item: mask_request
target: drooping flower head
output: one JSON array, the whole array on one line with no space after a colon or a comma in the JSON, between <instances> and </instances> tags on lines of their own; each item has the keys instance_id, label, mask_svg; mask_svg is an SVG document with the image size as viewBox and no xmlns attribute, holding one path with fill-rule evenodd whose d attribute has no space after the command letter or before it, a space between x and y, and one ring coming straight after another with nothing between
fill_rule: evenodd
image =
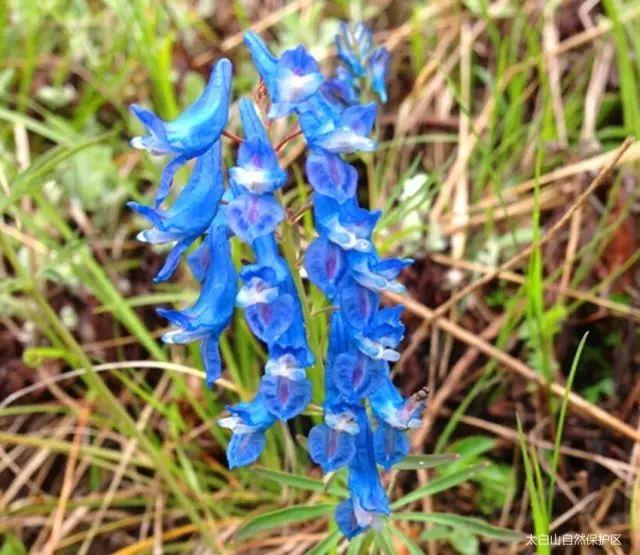
<instances>
[{"instance_id":1,"label":"drooping flower head","mask_svg":"<svg viewBox=\"0 0 640 555\"><path fill-rule=\"evenodd\" d=\"M173 157L163 172L154 202L157 208L166 197L177 169L189 160L202 155L218 140L227 122L231 90L231 77L232 65L228 59L220 59L214 68L209 81L202 95L177 118L170 122L165 122L152 112L136 105L131 105L131 111L145 126L149 134L131 139L131 145L135 148L147 150L153 154L171 154Z\"/></svg>"}]
</instances>

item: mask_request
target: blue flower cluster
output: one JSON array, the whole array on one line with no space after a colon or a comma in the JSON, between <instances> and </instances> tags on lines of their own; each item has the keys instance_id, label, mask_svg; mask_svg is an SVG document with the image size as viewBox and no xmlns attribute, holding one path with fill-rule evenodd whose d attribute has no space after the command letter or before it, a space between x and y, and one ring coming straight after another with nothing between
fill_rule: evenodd
<instances>
[{"instance_id":1,"label":"blue flower cluster","mask_svg":"<svg viewBox=\"0 0 640 555\"><path fill-rule=\"evenodd\" d=\"M403 292L397 276L412 260L380 259L371 237L380 214L360 207L357 198L358 170L342 156L375 149L377 143L370 137L376 118L376 103L360 104L360 98L370 89L383 101L387 100L385 84L389 55L385 48L372 49L371 32L361 24L353 28L343 25L336 41L340 63L335 76L325 80L315 59L301 46L275 57L256 33L245 33L245 42L270 97L269 119L295 115L309 148L305 171L313 190L313 209L318 237L308 246L304 259L306 275L323 292L336 309L331 316L325 370L324 422L310 429L308 445L310 456L326 473L348 467L350 497L336 508L336 521L347 538L378 525L390 509L377 466L387 470L408 453L407 429L419 425L423 396L402 397L391 381L389 364L400 357L396 349L403 336L402 307L382 308L380 296L383 291ZM201 98L173 122L164 122L150 112L134 106L132 111L146 126L150 135L133 139L132 145L156 153L174 155L163 172L153 207L129 203L132 208L150 221L153 227L140 233L141 240L153 243L176 243L155 280L164 281L172 275L182 255L201 237L201 245L187 257L190 269L201 284L201 293L194 306L182 311L162 309L158 311L176 327L162 338L169 343L199 341L209 386L221 375L218 341L236 306L243 310L249 329L267 346L268 358L255 399L228 408L230 415L219 422L233 432L227 451L230 468L254 463L265 447L265 431L279 420L285 421L301 413L311 400L312 388L305 371L315 362L307 343L303 312L289 266L280 254L277 242L277 228L286 215L275 194L287 181L255 103L241 98L239 108L244 135L225 187L219 140L227 121L230 98L231 63L220 59ZM177 168L195 158L191 178L167 210L162 207ZM243 266L237 275L231 258L229 239L233 234L253 250L254 262Z\"/></svg>"},{"instance_id":2,"label":"blue flower cluster","mask_svg":"<svg viewBox=\"0 0 640 555\"><path fill-rule=\"evenodd\" d=\"M231 96L231 62L222 58L215 66L208 84L200 98L173 122L165 122L153 113L133 104L132 111L146 127L149 134L132 140L132 147L149 150L153 154L168 154L172 156L164 171L152 206L144 206L134 202L129 203L130 207L148 220L154 226L140 233L139 240L155 244L175 243L162 267L154 279L157 283L169 279L177 267L181 256L204 234L203 242L188 258L190 268L202 286L200 296L192 307L182 311L162 309L157 311L176 327L163 336L165 343L188 343L199 340L208 384L212 384L221 375L221 363L218 344L220 335L228 325L232 316L237 289L236 271L231 258L226 214L221 203L224 192L220 137L227 123ZM190 179L167 211L161 206L168 195L176 170L193 158L195 163Z\"/></svg>"}]
</instances>

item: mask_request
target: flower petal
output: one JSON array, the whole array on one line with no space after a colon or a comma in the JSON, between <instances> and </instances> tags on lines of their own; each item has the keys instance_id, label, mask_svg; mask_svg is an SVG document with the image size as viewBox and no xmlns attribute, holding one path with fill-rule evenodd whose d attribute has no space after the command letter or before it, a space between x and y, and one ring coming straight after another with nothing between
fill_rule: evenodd
<instances>
[{"instance_id":1,"label":"flower petal","mask_svg":"<svg viewBox=\"0 0 640 555\"><path fill-rule=\"evenodd\" d=\"M324 473L326 473L337 470L349 464L355 453L355 442L353 436L345 432L335 430L324 424L320 424L313 427L309 433L308 438L308 449L311 459L322 467Z\"/></svg>"},{"instance_id":2,"label":"flower petal","mask_svg":"<svg viewBox=\"0 0 640 555\"><path fill-rule=\"evenodd\" d=\"M378 426L374 433L374 446L376 462L388 471L397 462L405 458L409 451L409 443L406 432L390 426L383 422L379 422Z\"/></svg>"},{"instance_id":3,"label":"flower petal","mask_svg":"<svg viewBox=\"0 0 640 555\"><path fill-rule=\"evenodd\" d=\"M307 176L315 191L321 194L332 198L341 203L345 202L348 198L353 198L355 194L357 185L357 173L354 167L344 162L340 156L322 151L315 151L307 157L306 168Z\"/></svg>"},{"instance_id":4,"label":"flower petal","mask_svg":"<svg viewBox=\"0 0 640 555\"><path fill-rule=\"evenodd\" d=\"M239 196L227 205L227 211L229 226L238 237L250 244L261 236L272 233L284 218L284 211L274 197L269 195L258 195L244 194Z\"/></svg>"},{"instance_id":5,"label":"flower petal","mask_svg":"<svg viewBox=\"0 0 640 555\"><path fill-rule=\"evenodd\" d=\"M270 344L277 340L290 326L294 315L294 303L293 298L289 295L283 295L272 301L267 303L259 303L246 307L245 312L245 317L250 328L255 335L261 340L268 344Z\"/></svg>"},{"instance_id":6,"label":"flower petal","mask_svg":"<svg viewBox=\"0 0 640 555\"><path fill-rule=\"evenodd\" d=\"M266 375L262 377L260 384L260 392L264 399L265 405L271 414L277 418L284 421L294 417L301 413L306 407L311 400L312 392L311 384L308 380L296 381L280 376L274 376Z\"/></svg>"},{"instance_id":7,"label":"flower petal","mask_svg":"<svg viewBox=\"0 0 640 555\"><path fill-rule=\"evenodd\" d=\"M322 237L320 237L309 245L305 254L304 264L309 279L331 299L336 295L338 283L339 283L346 270L345 258L342 249L333 243Z\"/></svg>"},{"instance_id":8,"label":"flower petal","mask_svg":"<svg viewBox=\"0 0 640 555\"><path fill-rule=\"evenodd\" d=\"M257 431L250 433L234 433L227 448L227 458L230 469L248 465L256 461L259 457L264 449L266 443L264 431Z\"/></svg>"}]
</instances>

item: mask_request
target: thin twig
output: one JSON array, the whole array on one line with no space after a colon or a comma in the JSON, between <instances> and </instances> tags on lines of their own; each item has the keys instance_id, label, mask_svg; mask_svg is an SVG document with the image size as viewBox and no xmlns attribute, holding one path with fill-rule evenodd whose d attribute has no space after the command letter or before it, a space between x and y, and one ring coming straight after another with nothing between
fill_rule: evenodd
<instances>
[{"instance_id":1,"label":"thin twig","mask_svg":"<svg viewBox=\"0 0 640 555\"><path fill-rule=\"evenodd\" d=\"M295 131L284 137L282 141L276 146L275 151L276 153L280 153L281 150L292 140L298 136L302 135L302 131L303 130L299 129Z\"/></svg>"},{"instance_id":2,"label":"thin twig","mask_svg":"<svg viewBox=\"0 0 640 555\"><path fill-rule=\"evenodd\" d=\"M552 394L562 399L567 393L563 386L555 382L548 384L544 376L536 372L518 359L502 351L479 337L475 334L444 318L440 317L436 318L436 312L408 296L387 292L384 296L396 303L404 304L409 311L423 319L431 321L441 329L452 335L461 341L476 348L481 352L503 364L508 369L518 374L527 381L536 383L542 387L548 387ZM636 441L640 441L640 432L619 419L589 402L574 392L568 392L568 403L570 408L594 421L615 432Z\"/></svg>"},{"instance_id":3,"label":"thin twig","mask_svg":"<svg viewBox=\"0 0 640 555\"><path fill-rule=\"evenodd\" d=\"M632 138L628 138L616 152L607 165L601 169L599 173L587 188L579 195L574 203L547 231L537 244L531 244L515 256L498 267L493 271L466 286L452 296L431 313L430 319L436 319L446 314L450 308L475 290L498 277L500 273L511 269L528 258L536 248L540 248L554 237L572 217L575 212L580 208L599 186L603 184L609 174L624 154L634 142Z\"/></svg>"}]
</instances>

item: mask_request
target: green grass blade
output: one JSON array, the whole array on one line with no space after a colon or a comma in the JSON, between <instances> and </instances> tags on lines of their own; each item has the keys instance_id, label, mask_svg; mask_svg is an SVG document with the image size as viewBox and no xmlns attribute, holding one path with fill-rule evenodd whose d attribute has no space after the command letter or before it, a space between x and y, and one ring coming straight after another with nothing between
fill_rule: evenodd
<instances>
[{"instance_id":1,"label":"green grass blade","mask_svg":"<svg viewBox=\"0 0 640 555\"><path fill-rule=\"evenodd\" d=\"M289 486L298 489L320 493L326 492L342 496L347 496L348 492L343 488L333 483L326 485L321 481L303 476L295 475L288 473L265 468L257 468L256 471L258 474L276 482L284 486Z\"/></svg>"},{"instance_id":2,"label":"green grass blade","mask_svg":"<svg viewBox=\"0 0 640 555\"><path fill-rule=\"evenodd\" d=\"M453 454L437 454L415 455L411 455L392 466L396 470L411 470L428 469L456 461L460 459L460 455L451 453Z\"/></svg>"},{"instance_id":3,"label":"green grass blade","mask_svg":"<svg viewBox=\"0 0 640 555\"><path fill-rule=\"evenodd\" d=\"M335 509L335 504L321 504L317 505L307 506L298 505L263 513L249 519L238 531L236 535L237 539L245 539L254 535L259 532L283 526L289 524L301 522L321 517L331 513Z\"/></svg>"},{"instance_id":4,"label":"green grass blade","mask_svg":"<svg viewBox=\"0 0 640 555\"><path fill-rule=\"evenodd\" d=\"M432 495L451 488L470 479L487 466L486 464L482 463L451 474L440 478L436 478L424 486L417 489L398 500L391 506L394 510L426 496Z\"/></svg>"},{"instance_id":5,"label":"green grass blade","mask_svg":"<svg viewBox=\"0 0 640 555\"><path fill-rule=\"evenodd\" d=\"M550 478L550 482L548 492L548 505L547 514L552 515L552 510L555 490L556 476L564 426L568 405L568 398L572 387L578 364L588 336L588 331L583 336L579 344L573 359L560 409L557 426L551 465Z\"/></svg>"},{"instance_id":6,"label":"green grass blade","mask_svg":"<svg viewBox=\"0 0 640 555\"><path fill-rule=\"evenodd\" d=\"M306 555L327 555L330 551L336 547L342 536L342 534L338 529L330 534L324 539L308 551Z\"/></svg>"}]
</instances>

